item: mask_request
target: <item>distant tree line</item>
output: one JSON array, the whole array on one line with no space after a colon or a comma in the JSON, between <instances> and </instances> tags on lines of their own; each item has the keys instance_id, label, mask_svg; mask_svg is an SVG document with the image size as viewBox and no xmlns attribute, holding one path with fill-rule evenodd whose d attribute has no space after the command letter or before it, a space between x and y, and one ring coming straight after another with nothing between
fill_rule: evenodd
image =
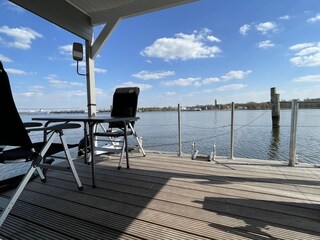
<instances>
[{"instance_id":1,"label":"distant tree line","mask_svg":"<svg viewBox=\"0 0 320 240\"><path fill-rule=\"evenodd\" d=\"M50 113L57 114L67 114L72 113L70 114L79 113L85 113L85 111L83 110L57 110L55 111L50 111Z\"/></svg>"},{"instance_id":2,"label":"distant tree line","mask_svg":"<svg viewBox=\"0 0 320 240\"><path fill-rule=\"evenodd\" d=\"M264 110L271 109L271 103L269 102L259 102L261 103L253 102L248 102L246 103L235 103L235 109L242 110ZM210 104L202 105L186 106L182 108L188 110L192 111L193 109L204 110L223 110L230 109L231 107L231 103L227 103L229 104ZM316 98L314 99L305 99L301 101L299 101L299 109L320 109L320 98ZM167 107L143 107L139 108L139 111L144 112L167 111L177 111L177 106L173 107L174 106L171 106ZM291 109L291 101L281 100L280 103L280 108L283 109Z\"/></svg>"},{"instance_id":3,"label":"distant tree line","mask_svg":"<svg viewBox=\"0 0 320 240\"><path fill-rule=\"evenodd\" d=\"M182 108L183 111L190 111L213 110L226 110L231 108L231 102L226 104L208 104L204 105L184 106ZM259 102L261 103L253 102L248 102L246 103L235 103L235 109L242 110L264 110L271 109L271 102ZM320 109L320 98L315 98L313 99L304 99L303 101L299 101L299 109ZM171 111L177 111L177 106L170 106L166 107L141 107L137 110L140 112L148 112ZM57 110L55 111L45 111L44 113L66 114L67 113L85 113L85 110ZM281 100L280 103L280 109L291 109L291 101ZM98 109L97 112L110 112L110 109ZM29 114L34 112L24 111L20 111L21 114Z\"/></svg>"}]
</instances>

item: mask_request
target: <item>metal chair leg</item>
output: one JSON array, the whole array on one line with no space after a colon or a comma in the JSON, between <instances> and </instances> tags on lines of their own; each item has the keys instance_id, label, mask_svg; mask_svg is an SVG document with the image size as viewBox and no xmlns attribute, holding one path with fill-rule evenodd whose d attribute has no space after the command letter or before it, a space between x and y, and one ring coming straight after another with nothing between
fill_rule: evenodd
<instances>
[{"instance_id":1,"label":"metal chair leg","mask_svg":"<svg viewBox=\"0 0 320 240\"><path fill-rule=\"evenodd\" d=\"M26 174L20 183L16 191L9 201L9 199L2 199L0 200L5 201L7 200L7 204L4 204L4 207L2 213L1 211L0 220L0 228L7 217L14 205L24 189L28 182L32 176L36 169L36 167L34 167L31 163L31 166Z\"/></svg>"}]
</instances>

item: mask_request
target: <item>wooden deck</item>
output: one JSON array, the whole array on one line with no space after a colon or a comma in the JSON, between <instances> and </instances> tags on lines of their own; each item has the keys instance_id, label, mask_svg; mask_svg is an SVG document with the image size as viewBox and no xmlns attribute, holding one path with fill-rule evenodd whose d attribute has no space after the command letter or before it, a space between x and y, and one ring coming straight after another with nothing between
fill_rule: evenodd
<instances>
[{"instance_id":1,"label":"wooden deck","mask_svg":"<svg viewBox=\"0 0 320 240\"><path fill-rule=\"evenodd\" d=\"M131 168L118 171L116 167L118 158L100 158L96 166L97 188L91 188L90 167L80 161L75 164L85 189L79 192L69 173L49 170L47 183L41 183L38 178L29 184L0 230L0 239L123 239L184 239L188 240L215 239L255 239L259 240L272 239L297 239L301 240L320 239L320 168L302 166L288 167L283 163L270 161L237 159L233 160L219 159L215 162L192 161L189 156L179 158L175 155L148 153L146 157L141 157L136 154L131 157Z\"/></svg>"}]
</instances>

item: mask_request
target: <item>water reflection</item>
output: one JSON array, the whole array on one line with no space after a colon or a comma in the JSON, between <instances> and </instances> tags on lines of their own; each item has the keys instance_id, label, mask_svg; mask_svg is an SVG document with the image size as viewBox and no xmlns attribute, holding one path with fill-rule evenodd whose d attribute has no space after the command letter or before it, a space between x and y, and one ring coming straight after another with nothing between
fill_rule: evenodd
<instances>
[{"instance_id":1,"label":"water reflection","mask_svg":"<svg viewBox=\"0 0 320 240\"><path fill-rule=\"evenodd\" d=\"M279 160L279 156L280 142L280 128L272 128L272 135L271 135L269 148L268 157L271 160Z\"/></svg>"}]
</instances>

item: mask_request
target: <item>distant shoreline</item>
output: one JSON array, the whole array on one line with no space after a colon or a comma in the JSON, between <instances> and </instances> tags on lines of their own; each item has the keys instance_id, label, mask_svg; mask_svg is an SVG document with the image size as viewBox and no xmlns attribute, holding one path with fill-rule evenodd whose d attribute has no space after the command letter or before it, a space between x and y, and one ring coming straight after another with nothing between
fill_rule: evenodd
<instances>
[{"instance_id":1,"label":"distant shoreline","mask_svg":"<svg viewBox=\"0 0 320 240\"><path fill-rule=\"evenodd\" d=\"M182 106L182 111L192 111L215 110L226 110L231 109L231 103L226 104L220 104L212 105L208 104L206 105L186 106ZM66 110L49 110L39 109L37 110L29 110L19 111L20 114L79 114L83 114L88 112L84 110L74 110L70 109ZM263 102L259 103L253 102L249 102L247 103L235 103L235 110L264 110L271 109L271 102ZM320 109L320 99L307 99L303 101L299 101L299 109ZM168 107L140 107L137 112L162 112L177 111L178 109L175 105L175 107L170 106ZM280 101L280 109L291 109L292 101ZM99 109L96 111L102 113L111 111L108 109Z\"/></svg>"}]
</instances>

